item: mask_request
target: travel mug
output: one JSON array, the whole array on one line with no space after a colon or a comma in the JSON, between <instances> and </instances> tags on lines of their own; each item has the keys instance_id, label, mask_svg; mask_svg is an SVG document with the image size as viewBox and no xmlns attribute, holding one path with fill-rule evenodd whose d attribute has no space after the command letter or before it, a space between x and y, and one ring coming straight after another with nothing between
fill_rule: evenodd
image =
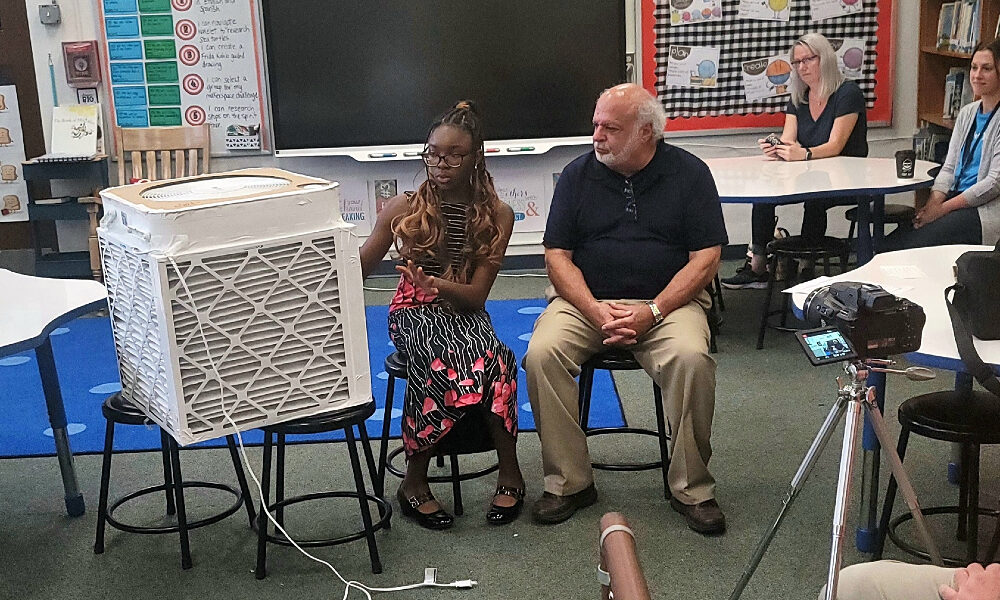
<instances>
[{"instance_id":1,"label":"travel mug","mask_svg":"<svg viewBox=\"0 0 1000 600\"><path fill-rule=\"evenodd\" d=\"M900 150L895 153L896 172L897 178L913 178L916 158L914 150L907 149Z\"/></svg>"}]
</instances>

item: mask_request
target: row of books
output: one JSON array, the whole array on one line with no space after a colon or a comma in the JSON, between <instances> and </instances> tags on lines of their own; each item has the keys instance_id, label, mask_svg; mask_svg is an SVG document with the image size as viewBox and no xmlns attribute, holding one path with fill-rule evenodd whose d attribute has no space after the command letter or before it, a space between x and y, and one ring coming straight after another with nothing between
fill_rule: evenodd
<instances>
[{"instance_id":1,"label":"row of books","mask_svg":"<svg viewBox=\"0 0 1000 600\"><path fill-rule=\"evenodd\" d=\"M961 107L973 101L974 97L970 82L969 70L962 67L952 67L945 79L944 95L942 117L946 119L955 119Z\"/></svg>"},{"instance_id":2,"label":"row of books","mask_svg":"<svg viewBox=\"0 0 1000 600\"><path fill-rule=\"evenodd\" d=\"M981 26L981 0L958 0L954 2L946 2L941 5L938 24L937 49L970 54L979 42L979 34Z\"/></svg>"}]
</instances>

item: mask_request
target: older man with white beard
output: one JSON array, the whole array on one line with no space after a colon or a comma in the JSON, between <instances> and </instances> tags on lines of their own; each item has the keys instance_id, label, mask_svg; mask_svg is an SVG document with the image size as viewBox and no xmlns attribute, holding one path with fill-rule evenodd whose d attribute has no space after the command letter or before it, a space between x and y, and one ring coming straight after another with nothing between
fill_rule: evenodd
<instances>
[{"instance_id":1,"label":"older man with white beard","mask_svg":"<svg viewBox=\"0 0 1000 600\"><path fill-rule=\"evenodd\" d=\"M586 438L579 424L577 376L583 363L598 352L615 348L628 350L662 389L666 415L672 430L668 476L672 507L684 516L690 528L706 535L725 531L725 518L715 499L715 482L707 467L711 454L710 438L715 396L715 362L708 353L710 332L705 314L710 302L706 288L718 270L722 246L728 242L717 190L709 168L695 156L662 141L666 115L660 101L638 85L625 84L606 90L598 100L593 119L593 150L571 162L561 174L554 193L543 241L547 270L554 290L548 307L537 320L524 361L531 404L542 447L545 492L532 508L533 519L541 523L559 523L597 500Z\"/></svg>"}]
</instances>

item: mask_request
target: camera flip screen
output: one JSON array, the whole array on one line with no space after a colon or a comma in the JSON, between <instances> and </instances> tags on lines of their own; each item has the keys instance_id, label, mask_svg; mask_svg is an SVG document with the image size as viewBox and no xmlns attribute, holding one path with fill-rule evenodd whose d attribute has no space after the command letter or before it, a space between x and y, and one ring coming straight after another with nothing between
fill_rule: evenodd
<instances>
[{"instance_id":1,"label":"camera flip screen","mask_svg":"<svg viewBox=\"0 0 1000 600\"><path fill-rule=\"evenodd\" d=\"M797 331L795 335L805 351L808 358L813 365L820 365L854 359L858 356L848 339L836 327L825 327L816 329Z\"/></svg>"}]
</instances>

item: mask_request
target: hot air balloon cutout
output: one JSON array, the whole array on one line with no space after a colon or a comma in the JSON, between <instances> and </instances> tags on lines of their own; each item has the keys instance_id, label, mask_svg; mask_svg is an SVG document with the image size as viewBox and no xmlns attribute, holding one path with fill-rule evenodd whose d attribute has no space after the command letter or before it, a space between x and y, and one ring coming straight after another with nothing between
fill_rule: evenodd
<instances>
[{"instance_id":1,"label":"hot air balloon cutout","mask_svg":"<svg viewBox=\"0 0 1000 600\"><path fill-rule=\"evenodd\" d=\"M694 24L719 19L722 17L721 0L670 0L670 12L671 26Z\"/></svg>"},{"instance_id":2,"label":"hot air balloon cutout","mask_svg":"<svg viewBox=\"0 0 1000 600\"><path fill-rule=\"evenodd\" d=\"M856 79L862 76L864 66L865 50L865 42L861 39L845 39L841 40L830 40L837 54L840 69L845 76L852 79Z\"/></svg>"},{"instance_id":3,"label":"hot air balloon cutout","mask_svg":"<svg viewBox=\"0 0 1000 600\"><path fill-rule=\"evenodd\" d=\"M790 6L791 0L741 0L738 12L738 17L742 19L752 19L789 22L790 14Z\"/></svg>"},{"instance_id":4,"label":"hot air balloon cutout","mask_svg":"<svg viewBox=\"0 0 1000 600\"><path fill-rule=\"evenodd\" d=\"M770 62L766 70L766 76L774 95L782 95L788 92L787 86L791 73L791 66L785 59L778 59Z\"/></svg>"}]
</instances>

